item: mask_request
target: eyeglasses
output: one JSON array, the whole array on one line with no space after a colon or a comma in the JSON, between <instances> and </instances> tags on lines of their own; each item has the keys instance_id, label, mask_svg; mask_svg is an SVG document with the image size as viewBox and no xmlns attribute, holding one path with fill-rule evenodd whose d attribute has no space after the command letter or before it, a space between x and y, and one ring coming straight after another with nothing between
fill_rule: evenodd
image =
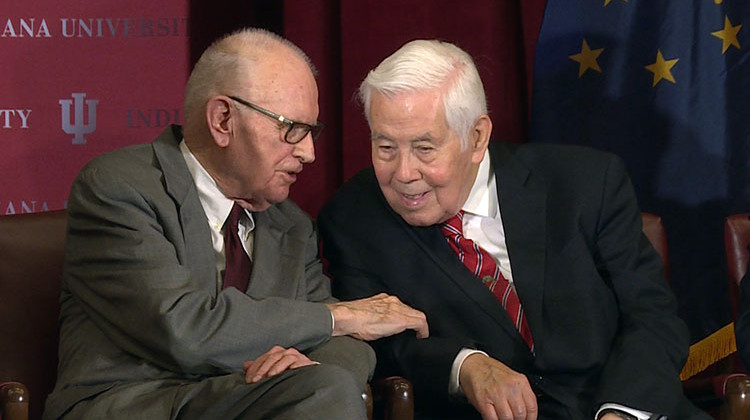
<instances>
[{"instance_id":1,"label":"eyeglasses","mask_svg":"<svg viewBox=\"0 0 750 420\"><path fill-rule=\"evenodd\" d=\"M318 121L313 125L294 121L288 119L283 116L270 111L259 106L234 96L229 96L229 98L258 112L275 120L279 123L279 128L286 126L286 131L284 134L284 141L290 144L296 144L306 137L307 133L311 133L313 140L318 138L325 126L322 122Z\"/></svg>"}]
</instances>

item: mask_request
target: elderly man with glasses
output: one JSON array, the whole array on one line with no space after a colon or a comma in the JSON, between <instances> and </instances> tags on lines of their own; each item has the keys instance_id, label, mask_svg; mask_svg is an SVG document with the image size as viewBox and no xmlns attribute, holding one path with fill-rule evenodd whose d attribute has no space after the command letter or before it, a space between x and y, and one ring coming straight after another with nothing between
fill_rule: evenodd
<instances>
[{"instance_id":1,"label":"elderly man with glasses","mask_svg":"<svg viewBox=\"0 0 750 420\"><path fill-rule=\"evenodd\" d=\"M248 419L288 418L355 419L366 417L361 395L375 364L373 351L363 342L411 329L421 338L429 335L424 315L385 294L343 303L331 298L329 281L322 273L312 221L288 197L290 186L306 164L314 160L313 141L324 128L318 120L318 93L312 65L304 53L284 39L263 30L247 29L223 38L209 47L195 66L186 89L184 129L172 126L152 143L127 147L96 158L81 171L70 192L66 259L61 296L60 362L56 387L47 401L45 418Z\"/></svg>"}]
</instances>

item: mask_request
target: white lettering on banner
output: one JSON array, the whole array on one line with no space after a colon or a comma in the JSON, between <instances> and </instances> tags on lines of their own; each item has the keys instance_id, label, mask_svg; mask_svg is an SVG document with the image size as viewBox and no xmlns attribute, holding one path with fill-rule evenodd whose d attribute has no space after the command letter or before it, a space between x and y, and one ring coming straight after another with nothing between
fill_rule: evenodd
<instances>
[{"instance_id":1,"label":"white lettering on banner","mask_svg":"<svg viewBox=\"0 0 750 420\"><path fill-rule=\"evenodd\" d=\"M171 124L180 124L180 109L174 109L170 110L164 109L148 109L144 110L138 109L127 109L127 128L142 128L165 127Z\"/></svg>"},{"instance_id":2,"label":"white lettering on banner","mask_svg":"<svg viewBox=\"0 0 750 420\"><path fill-rule=\"evenodd\" d=\"M16 19L0 18L0 24L3 28L0 38L48 38L61 35L66 38L94 38L117 37L129 38L138 37L173 37L188 36L188 17L133 18L59 18L61 27L54 27L55 19L51 20L53 27L51 32L46 18L25 17Z\"/></svg>"},{"instance_id":3,"label":"white lettering on banner","mask_svg":"<svg viewBox=\"0 0 750 420\"><path fill-rule=\"evenodd\" d=\"M157 19L145 18L61 18L62 37L71 38L135 37L170 37L187 36L188 28L188 19L183 17L166 17Z\"/></svg>"},{"instance_id":4,"label":"white lettering on banner","mask_svg":"<svg viewBox=\"0 0 750 420\"><path fill-rule=\"evenodd\" d=\"M96 129L96 106L99 101L91 99L85 101L85 103L88 107L88 121L84 125L84 104L85 93L72 93L74 100L66 99L58 100L61 107L62 120L61 127L65 133L74 135L72 140L72 144L86 144L86 140L82 135L93 133ZM70 108L75 101L74 114L74 121L71 125L70 114Z\"/></svg>"},{"instance_id":5,"label":"white lettering on banner","mask_svg":"<svg viewBox=\"0 0 750 420\"><path fill-rule=\"evenodd\" d=\"M19 127L17 123L20 122L20 128L24 129L28 129L28 118L32 110L30 109L0 109L0 128L6 129L15 128Z\"/></svg>"},{"instance_id":6,"label":"white lettering on banner","mask_svg":"<svg viewBox=\"0 0 750 420\"><path fill-rule=\"evenodd\" d=\"M28 202L23 200L14 205L14 201L8 201L8 203L5 207L5 214L8 215L20 213L31 213L45 211L49 211L48 203L44 201L37 205L38 202L34 200Z\"/></svg>"},{"instance_id":7,"label":"white lettering on banner","mask_svg":"<svg viewBox=\"0 0 750 420\"><path fill-rule=\"evenodd\" d=\"M36 26L36 18L20 18L15 25L11 19L7 19L4 26L4 29L0 37L5 38L22 38L26 37L35 38L50 38L51 36L45 19L43 18L40 23Z\"/></svg>"}]
</instances>

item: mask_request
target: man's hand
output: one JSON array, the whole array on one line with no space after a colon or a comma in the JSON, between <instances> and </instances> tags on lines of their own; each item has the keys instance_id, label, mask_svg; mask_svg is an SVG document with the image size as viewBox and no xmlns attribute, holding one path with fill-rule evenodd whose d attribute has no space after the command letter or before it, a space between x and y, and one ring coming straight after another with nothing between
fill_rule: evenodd
<instances>
[{"instance_id":1,"label":"man's hand","mask_svg":"<svg viewBox=\"0 0 750 420\"><path fill-rule=\"evenodd\" d=\"M294 369L306 366L318 364L318 362L314 362L294 348L285 349L279 346L275 346L268 351L254 360L250 360L243 363L243 369L245 372L246 383L251 384L276 375L288 370Z\"/></svg>"},{"instance_id":2,"label":"man's hand","mask_svg":"<svg viewBox=\"0 0 750 420\"><path fill-rule=\"evenodd\" d=\"M425 315L420 311L414 309L404 304L396 297L382 293L371 297L352 301L332 303L326 304L333 314L335 322L333 336L350 335L359 339L369 341L399 333L407 329L415 330L418 338L425 338L429 336L429 330Z\"/></svg>"},{"instance_id":3,"label":"man's hand","mask_svg":"<svg viewBox=\"0 0 750 420\"><path fill-rule=\"evenodd\" d=\"M479 353L468 356L464 361L459 372L459 382L468 400L481 413L483 420L518 420L522 419L533 420L537 418L538 412L536 397L524 375L514 371L499 361Z\"/></svg>"}]
</instances>

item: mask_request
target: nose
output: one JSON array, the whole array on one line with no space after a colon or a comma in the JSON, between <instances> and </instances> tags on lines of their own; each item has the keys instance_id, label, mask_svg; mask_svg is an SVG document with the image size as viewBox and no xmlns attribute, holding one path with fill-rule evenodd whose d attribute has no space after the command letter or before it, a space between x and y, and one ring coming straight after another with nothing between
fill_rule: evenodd
<instances>
[{"instance_id":1,"label":"nose","mask_svg":"<svg viewBox=\"0 0 750 420\"><path fill-rule=\"evenodd\" d=\"M404 151L398 154L398 160L395 175L396 180L402 183L408 183L420 179L421 175L417 166L417 161L409 151Z\"/></svg>"},{"instance_id":2,"label":"nose","mask_svg":"<svg viewBox=\"0 0 750 420\"><path fill-rule=\"evenodd\" d=\"M315 159L314 143L313 141L312 134L308 132L302 140L294 145L293 152L293 156L297 158L302 164L312 163Z\"/></svg>"}]
</instances>

